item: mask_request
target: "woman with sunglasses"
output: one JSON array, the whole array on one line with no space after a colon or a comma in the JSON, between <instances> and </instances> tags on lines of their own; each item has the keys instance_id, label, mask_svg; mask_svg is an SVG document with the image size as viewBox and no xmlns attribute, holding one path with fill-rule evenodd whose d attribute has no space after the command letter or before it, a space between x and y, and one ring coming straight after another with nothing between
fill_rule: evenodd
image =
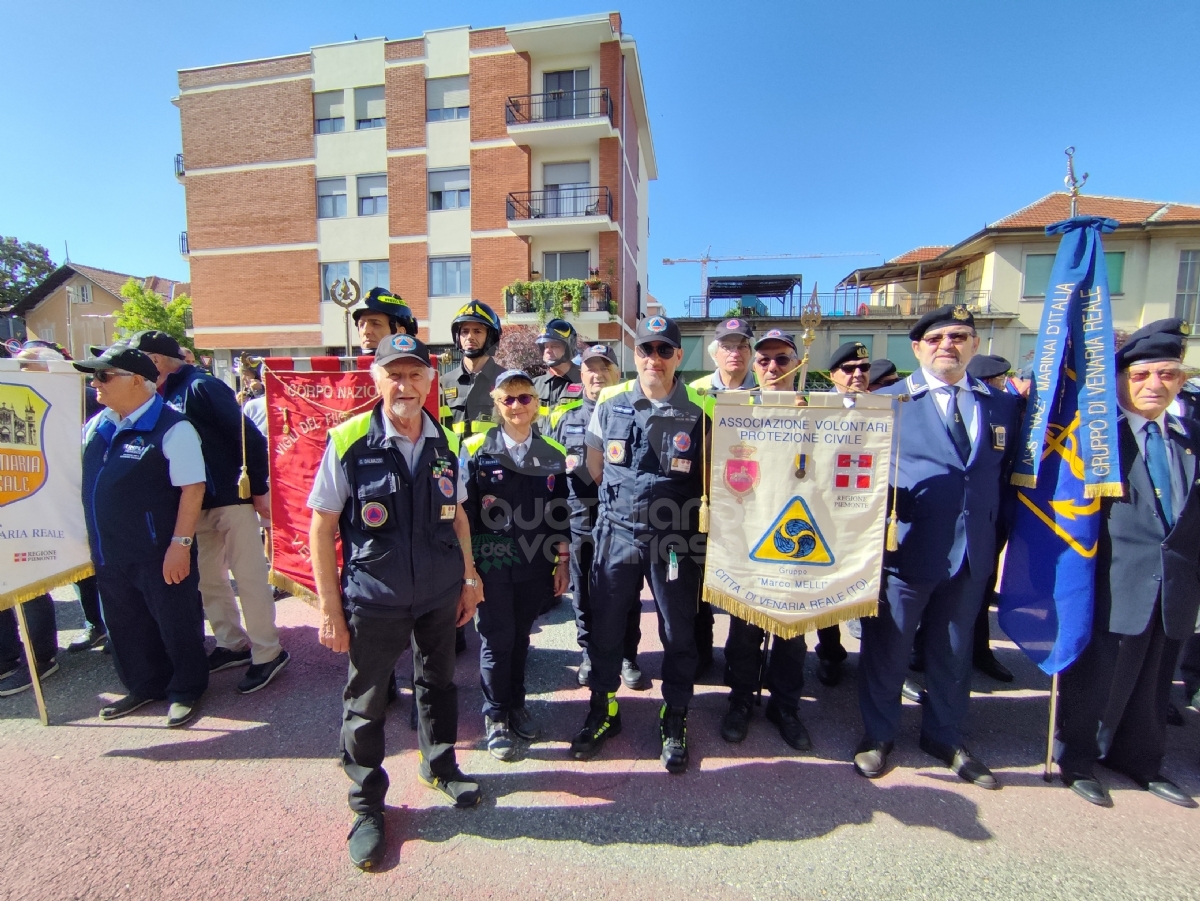
<instances>
[{"instance_id":1,"label":"woman with sunglasses","mask_svg":"<svg viewBox=\"0 0 1200 901\"><path fill-rule=\"evenodd\" d=\"M562 444L541 435L535 423L538 415L538 396L527 373L509 369L498 376L492 394L498 427L465 440L462 454L468 480L468 497L464 507L470 523L475 561L482 578L485 602L477 609L475 623L482 640L480 666L487 747L494 758L510 761L518 751L514 737L531 742L540 738L540 730L525 706L525 671L532 627L543 603L568 589L570 516L567 500L566 457Z\"/></svg>"}]
</instances>

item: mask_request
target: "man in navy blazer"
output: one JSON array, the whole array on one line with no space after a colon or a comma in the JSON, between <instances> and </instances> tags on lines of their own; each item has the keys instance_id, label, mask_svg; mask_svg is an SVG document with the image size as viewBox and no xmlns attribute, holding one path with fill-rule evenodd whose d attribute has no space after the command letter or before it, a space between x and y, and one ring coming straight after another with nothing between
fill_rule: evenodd
<instances>
[{"instance_id":1,"label":"man in navy blazer","mask_svg":"<svg viewBox=\"0 0 1200 901\"><path fill-rule=\"evenodd\" d=\"M898 465L891 482L899 524L899 550L885 553L878 617L863 618L858 688L864 735L853 761L857 772L872 779L884 774L901 717L901 693L916 629L924 619L928 699L923 705L920 746L967 781L988 789L1000 788L991 771L962 745L961 733L969 702L973 627L995 559L997 522L1016 440L1017 412L1013 398L966 374L967 365L980 347L972 315L965 307L948 305L923 315L908 333L921 369L877 394L910 395L900 406L896 425Z\"/></svg>"},{"instance_id":2,"label":"man in navy blazer","mask_svg":"<svg viewBox=\"0 0 1200 901\"><path fill-rule=\"evenodd\" d=\"M1123 497L1102 499L1102 523L1096 559L1092 639L1081 655L1061 676L1058 764L1063 782L1091 803L1109 807L1112 801L1092 770L1098 760L1153 794L1179 806L1196 807L1191 798L1159 773L1164 754L1168 698L1181 645L1192 635L1200 600L1200 489L1196 461L1200 450L1200 423L1167 412L1185 382L1184 337L1178 319L1153 323L1136 332L1117 354L1118 428Z\"/></svg>"}]
</instances>

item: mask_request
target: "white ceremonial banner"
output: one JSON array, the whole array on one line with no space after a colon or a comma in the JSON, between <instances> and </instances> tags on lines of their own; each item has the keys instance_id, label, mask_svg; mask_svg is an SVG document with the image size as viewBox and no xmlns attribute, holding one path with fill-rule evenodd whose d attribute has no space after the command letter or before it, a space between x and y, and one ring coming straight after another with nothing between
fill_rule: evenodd
<instances>
[{"instance_id":1,"label":"white ceremonial banner","mask_svg":"<svg viewBox=\"0 0 1200 901\"><path fill-rule=\"evenodd\" d=\"M50 371L21 370L19 361L0 359L0 609L6 609L53 589L93 574L81 500L83 376L67 362L25 364L49 367Z\"/></svg>"},{"instance_id":2,"label":"white ceremonial banner","mask_svg":"<svg viewBox=\"0 0 1200 901\"><path fill-rule=\"evenodd\" d=\"M710 527L703 590L704 599L774 634L787 638L854 618L876 615L886 528L888 475L892 460L893 399L871 395L726 392L714 397L710 502ZM807 406L796 406L798 397L807 397Z\"/></svg>"}]
</instances>

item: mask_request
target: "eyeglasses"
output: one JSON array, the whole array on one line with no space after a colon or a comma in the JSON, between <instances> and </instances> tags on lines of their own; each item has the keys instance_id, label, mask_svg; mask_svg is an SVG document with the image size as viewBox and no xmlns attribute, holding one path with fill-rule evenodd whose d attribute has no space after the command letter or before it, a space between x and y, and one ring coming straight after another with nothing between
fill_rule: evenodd
<instances>
[{"instance_id":1,"label":"eyeglasses","mask_svg":"<svg viewBox=\"0 0 1200 901\"><path fill-rule=\"evenodd\" d=\"M537 399L533 394L523 393L515 396L509 395L500 399L500 402L507 407L511 407L518 403L524 406L531 404Z\"/></svg>"},{"instance_id":2,"label":"eyeglasses","mask_svg":"<svg viewBox=\"0 0 1200 901\"><path fill-rule=\"evenodd\" d=\"M116 378L133 376L133 373L110 370L99 370L93 375L93 380L101 384L105 384L111 380Z\"/></svg>"},{"instance_id":3,"label":"eyeglasses","mask_svg":"<svg viewBox=\"0 0 1200 901\"><path fill-rule=\"evenodd\" d=\"M774 363L777 368L784 368L790 365L794 362L795 358L789 355L781 354L771 357L757 356L754 363L761 368L765 368Z\"/></svg>"},{"instance_id":4,"label":"eyeglasses","mask_svg":"<svg viewBox=\"0 0 1200 901\"><path fill-rule=\"evenodd\" d=\"M850 363L842 364L839 368L844 374L863 373L869 373L870 367L870 363L865 362L863 363Z\"/></svg>"},{"instance_id":5,"label":"eyeglasses","mask_svg":"<svg viewBox=\"0 0 1200 901\"><path fill-rule=\"evenodd\" d=\"M746 352L749 348L749 342L744 341L736 342L723 342L718 342L718 349L723 352L727 353L740 352Z\"/></svg>"},{"instance_id":6,"label":"eyeglasses","mask_svg":"<svg viewBox=\"0 0 1200 901\"><path fill-rule=\"evenodd\" d=\"M1151 375L1157 375L1161 382L1174 382L1182 380L1184 376L1184 370L1176 368L1170 368L1161 370L1129 370L1128 377L1131 382L1140 384L1148 380Z\"/></svg>"},{"instance_id":7,"label":"eyeglasses","mask_svg":"<svg viewBox=\"0 0 1200 901\"><path fill-rule=\"evenodd\" d=\"M649 358L655 354L665 360L673 359L677 349L668 344L660 343L638 344L635 349L637 356L644 358Z\"/></svg>"},{"instance_id":8,"label":"eyeglasses","mask_svg":"<svg viewBox=\"0 0 1200 901\"><path fill-rule=\"evenodd\" d=\"M929 348L934 348L939 347L946 339L956 346L962 345L975 336L974 332L966 331L956 331L954 332L946 332L922 337L921 341Z\"/></svg>"}]
</instances>

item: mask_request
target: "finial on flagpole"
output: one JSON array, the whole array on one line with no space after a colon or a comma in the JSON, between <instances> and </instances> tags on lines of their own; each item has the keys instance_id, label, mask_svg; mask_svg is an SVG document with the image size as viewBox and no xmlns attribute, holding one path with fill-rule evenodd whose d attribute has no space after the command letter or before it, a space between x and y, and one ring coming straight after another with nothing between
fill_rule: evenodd
<instances>
[{"instance_id":1,"label":"finial on flagpole","mask_svg":"<svg viewBox=\"0 0 1200 901\"><path fill-rule=\"evenodd\" d=\"M1088 178L1088 173L1084 173L1081 179L1076 178L1073 161L1075 146L1067 147L1064 153L1067 157L1067 175L1064 180L1070 194L1071 204L1071 217L1074 218L1078 213L1078 201L1080 190Z\"/></svg>"}]
</instances>

